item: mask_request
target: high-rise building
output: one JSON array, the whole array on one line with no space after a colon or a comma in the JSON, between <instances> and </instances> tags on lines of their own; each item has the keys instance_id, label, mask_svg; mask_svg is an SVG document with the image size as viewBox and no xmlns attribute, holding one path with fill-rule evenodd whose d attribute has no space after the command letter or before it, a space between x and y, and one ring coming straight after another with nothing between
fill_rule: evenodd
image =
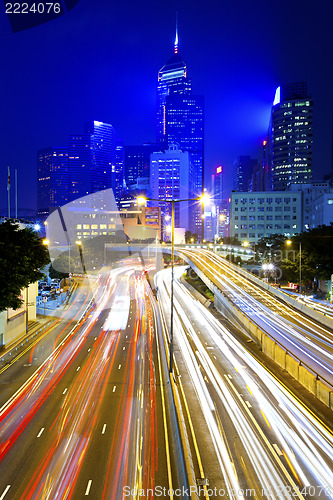
<instances>
[{"instance_id":1,"label":"high-rise building","mask_svg":"<svg viewBox=\"0 0 333 500\"><path fill-rule=\"evenodd\" d=\"M124 141L121 139L116 139L115 144L115 163L112 167L112 174L111 183L114 193L115 198L119 207L119 204L122 194L124 186L124 163L125 159L124 148Z\"/></svg>"},{"instance_id":2,"label":"high-rise building","mask_svg":"<svg viewBox=\"0 0 333 500\"><path fill-rule=\"evenodd\" d=\"M157 141L164 148L176 144L181 151L190 153L193 167L193 178L195 194L199 197L202 193L204 185L204 101L203 96L197 96L192 94L191 80L187 77L187 68L179 53L178 46L178 33L176 29L176 37L174 47L174 54L160 70L158 74L157 97ZM196 227L196 232L201 233L201 209L196 209L195 221Z\"/></svg>"},{"instance_id":3,"label":"high-rise building","mask_svg":"<svg viewBox=\"0 0 333 500\"><path fill-rule=\"evenodd\" d=\"M277 88L272 108L268 136L267 161L271 174L271 185L273 190L286 190L291 183L309 183L312 178L312 122L313 102L309 95L306 82L287 84Z\"/></svg>"},{"instance_id":4,"label":"high-rise building","mask_svg":"<svg viewBox=\"0 0 333 500\"><path fill-rule=\"evenodd\" d=\"M169 149L164 152L156 152L151 154L150 171L150 183L152 198L160 200L159 205L161 209L162 219L162 227L170 226L171 216L171 200L178 200L194 198L193 168L189 152L181 152L176 145L170 145ZM195 228L194 213L198 203L194 201L184 201L175 203L175 228L181 228L195 232ZM167 203L162 200L170 200Z\"/></svg>"},{"instance_id":5,"label":"high-rise building","mask_svg":"<svg viewBox=\"0 0 333 500\"><path fill-rule=\"evenodd\" d=\"M237 191L244 192L249 191L249 186L254 170L258 163L258 160L252 158L248 155L239 155L235 160L233 164L233 189Z\"/></svg>"},{"instance_id":6,"label":"high-rise building","mask_svg":"<svg viewBox=\"0 0 333 500\"><path fill-rule=\"evenodd\" d=\"M214 210L214 238L226 237L229 236L229 226L230 222L229 211L229 200L224 198L223 179L223 166L217 166L215 174L213 174L212 183L213 201L215 209Z\"/></svg>"},{"instance_id":7,"label":"high-rise building","mask_svg":"<svg viewBox=\"0 0 333 500\"><path fill-rule=\"evenodd\" d=\"M128 189L135 189L137 185L138 179L149 178L150 176L149 167L150 169L150 157L151 153L155 152L160 151L161 145L155 144L145 144L141 145L129 145L124 148L125 153L124 166L125 181Z\"/></svg>"},{"instance_id":8,"label":"high-rise building","mask_svg":"<svg viewBox=\"0 0 333 500\"><path fill-rule=\"evenodd\" d=\"M64 147L48 147L38 151L37 156L37 206L39 217L46 218L52 210L67 203L69 199L69 184L68 161L68 150Z\"/></svg>"},{"instance_id":9,"label":"high-rise building","mask_svg":"<svg viewBox=\"0 0 333 500\"><path fill-rule=\"evenodd\" d=\"M68 152L68 157L70 185L70 200L83 197L89 194L96 193L111 188L115 191L117 186L116 182L117 178L116 171L116 141L114 129L112 125L97 121L90 121L85 124L85 134L69 135Z\"/></svg>"}]
</instances>

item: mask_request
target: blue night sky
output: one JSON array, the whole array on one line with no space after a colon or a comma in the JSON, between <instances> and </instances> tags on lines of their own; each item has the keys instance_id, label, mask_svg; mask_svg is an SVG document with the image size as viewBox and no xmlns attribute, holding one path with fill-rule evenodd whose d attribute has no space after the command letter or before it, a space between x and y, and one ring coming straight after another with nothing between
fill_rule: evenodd
<instances>
[{"instance_id":1,"label":"blue night sky","mask_svg":"<svg viewBox=\"0 0 333 500\"><path fill-rule=\"evenodd\" d=\"M222 164L226 173L225 184L229 187L232 162L237 155L248 154L260 158L262 142L266 135L271 105L278 84L306 80L314 101L314 179L319 179L331 170L331 159L333 67L332 62L333 32L332 28L333 8L331 1L287 0L222 2L189 0L169 1L142 1L80 0L79 4L64 16L35 28L13 34L3 8L0 15L1 70L0 207L6 207L7 164L19 171L19 207L36 208L36 151L42 147L67 145L67 134L83 132L84 121L93 119L113 124L118 137L123 138L126 145L155 141L155 91L158 71L172 53L175 27L175 12L178 11L180 52L187 65L194 93L204 95L206 103L205 142L205 167L207 181L216 166Z\"/></svg>"}]
</instances>

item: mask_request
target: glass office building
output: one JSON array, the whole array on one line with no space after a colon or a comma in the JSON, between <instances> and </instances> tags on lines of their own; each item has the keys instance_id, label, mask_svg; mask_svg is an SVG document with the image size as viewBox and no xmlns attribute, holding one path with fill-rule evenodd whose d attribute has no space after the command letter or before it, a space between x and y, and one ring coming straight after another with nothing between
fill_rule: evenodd
<instances>
[{"instance_id":1,"label":"glass office building","mask_svg":"<svg viewBox=\"0 0 333 500\"><path fill-rule=\"evenodd\" d=\"M286 190L289 185L293 183L307 183L311 181L312 177L312 124L313 102L309 95L306 82L301 82L283 85L277 88L271 114L270 125L268 135L268 146L267 150L268 162L271 172L271 188L275 191Z\"/></svg>"},{"instance_id":2,"label":"glass office building","mask_svg":"<svg viewBox=\"0 0 333 500\"><path fill-rule=\"evenodd\" d=\"M177 145L181 151L190 153L193 169L193 176L195 196L199 196L203 193L204 175L204 97L192 95L192 86L187 74L187 68L178 51L178 32L175 39L174 54L160 70L158 74L157 97L157 142L166 149L171 145ZM201 235L201 210L197 207L195 218L195 231Z\"/></svg>"},{"instance_id":3,"label":"glass office building","mask_svg":"<svg viewBox=\"0 0 333 500\"><path fill-rule=\"evenodd\" d=\"M64 147L49 147L37 151L37 203L38 215L43 218L46 218L52 210L67 203L69 199L69 183L68 160L68 150Z\"/></svg>"}]
</instances>

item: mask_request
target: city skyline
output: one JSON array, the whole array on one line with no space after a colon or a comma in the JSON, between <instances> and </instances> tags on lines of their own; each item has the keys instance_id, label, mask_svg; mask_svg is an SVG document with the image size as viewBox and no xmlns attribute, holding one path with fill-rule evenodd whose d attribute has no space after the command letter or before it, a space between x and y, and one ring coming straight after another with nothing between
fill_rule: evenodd
<instances>
[{"instance_id":1,"label":"city skyline","mask_svg":"<svg viewBox=\"0 0 333 500\"><path fill-rule=\"evenodd\" d=\"M314 103L314 130L313 179L320 178L331 169L331 106L326 104L333 78L328 63L329 59L330 35L324 18L320 30L318 20L322 14L313 7L311 34L300 35L289 31L289 48L282 32L276 30L282 13L269 7L264 14L257 4L243 8L241 13L231 6L217 7L215 18L209 4L205 12L197 3L188 3L154 6L149 1L147 6L133 6L125 19L124 7L114 6L113 15L103 3L104 12L111 13L107 21L101 21L103 9L92 8L88 1L81 0L80 4L67 15L40 27L17 34L10 33L6 19L1 17L2 45L8 47L3 59L7 74L2 83L2 96L7 95L2 126L1 201L4 208L6 203L6 177L7 165L19 172L19 207L36 205L35 177L36 151L52 145L62 145L68 135L78 130L81 123L91 120L100 120L113 125L126 144L155 142L155 83L158 70L169 56L173 46L176 10L179 10L179 49L188 67L194 94L204 95L206 102L205 170L207 182L217 165L222 164L228 174L225 185L226 189L231 187L232 163L238 155L248 154L260 160L262 141L267 134L269 115L276 87L286 82L307 80ZM282 26L289 27L310 20L300 7L302 3L296 2L289 10L289 17L283 20ZM89 29L100 32L101 54L94 54L87 44ZM246 29L238 43L232 29L236 20ZM255 24L261 21L262 29L260 37L250 22L256 17ZM270 43L260 45L261 39L269 36ZM24 85L18 93L22 75L26 76ZM114 28L115 38L111 37L110 25ZM270 17L276 21L269 30ZM43 100L48 94L50 98L48 104ZM217 29L222 20L224 29ZM148 33L145 28L147 24L152 28ZM321 61L316 57L320 48ZM58 74L53 69L64 68ZM144 19L148 11L151 18ZM137 23L138 15L142 23Z\"/></svg>"}]
</instances>

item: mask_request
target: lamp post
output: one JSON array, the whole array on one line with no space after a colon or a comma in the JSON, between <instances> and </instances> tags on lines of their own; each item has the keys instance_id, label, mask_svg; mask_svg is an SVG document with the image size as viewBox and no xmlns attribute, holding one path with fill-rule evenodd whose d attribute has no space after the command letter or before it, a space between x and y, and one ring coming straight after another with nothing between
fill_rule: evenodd
<instances>
[{"instance_id":1,"label":"lamp post","mask_svg":"<svg viewBox=\"0 0 333 500\"><path fill-rule=\"evenodd\" d=\"M171 224L171 290L170 295L171 303L170 326L170 339L169 362L169 374L173 373L173 327L174 305L174 243L175 221L175 203L191 201L201 201L203 205L205 201L209 200L209 195L205 195L196 198L186 199L158 199L141 197L137 198L138 205L146 204L146 201L153 201L167 203L172 203Z\"/></svg>"},{"instance_id":2,"label":"lamp post","mask_svg":"<svg viewBox=\"0 0 333 500\"><path fill-rule=\"evenodd\" d=\"M302 245L300 240L299 243L299 292L301 296L302 284ZM292 243L292 241L291 240L287 240L286 243L287 245L291 245Z\"/></svg>"}]
</instances>

